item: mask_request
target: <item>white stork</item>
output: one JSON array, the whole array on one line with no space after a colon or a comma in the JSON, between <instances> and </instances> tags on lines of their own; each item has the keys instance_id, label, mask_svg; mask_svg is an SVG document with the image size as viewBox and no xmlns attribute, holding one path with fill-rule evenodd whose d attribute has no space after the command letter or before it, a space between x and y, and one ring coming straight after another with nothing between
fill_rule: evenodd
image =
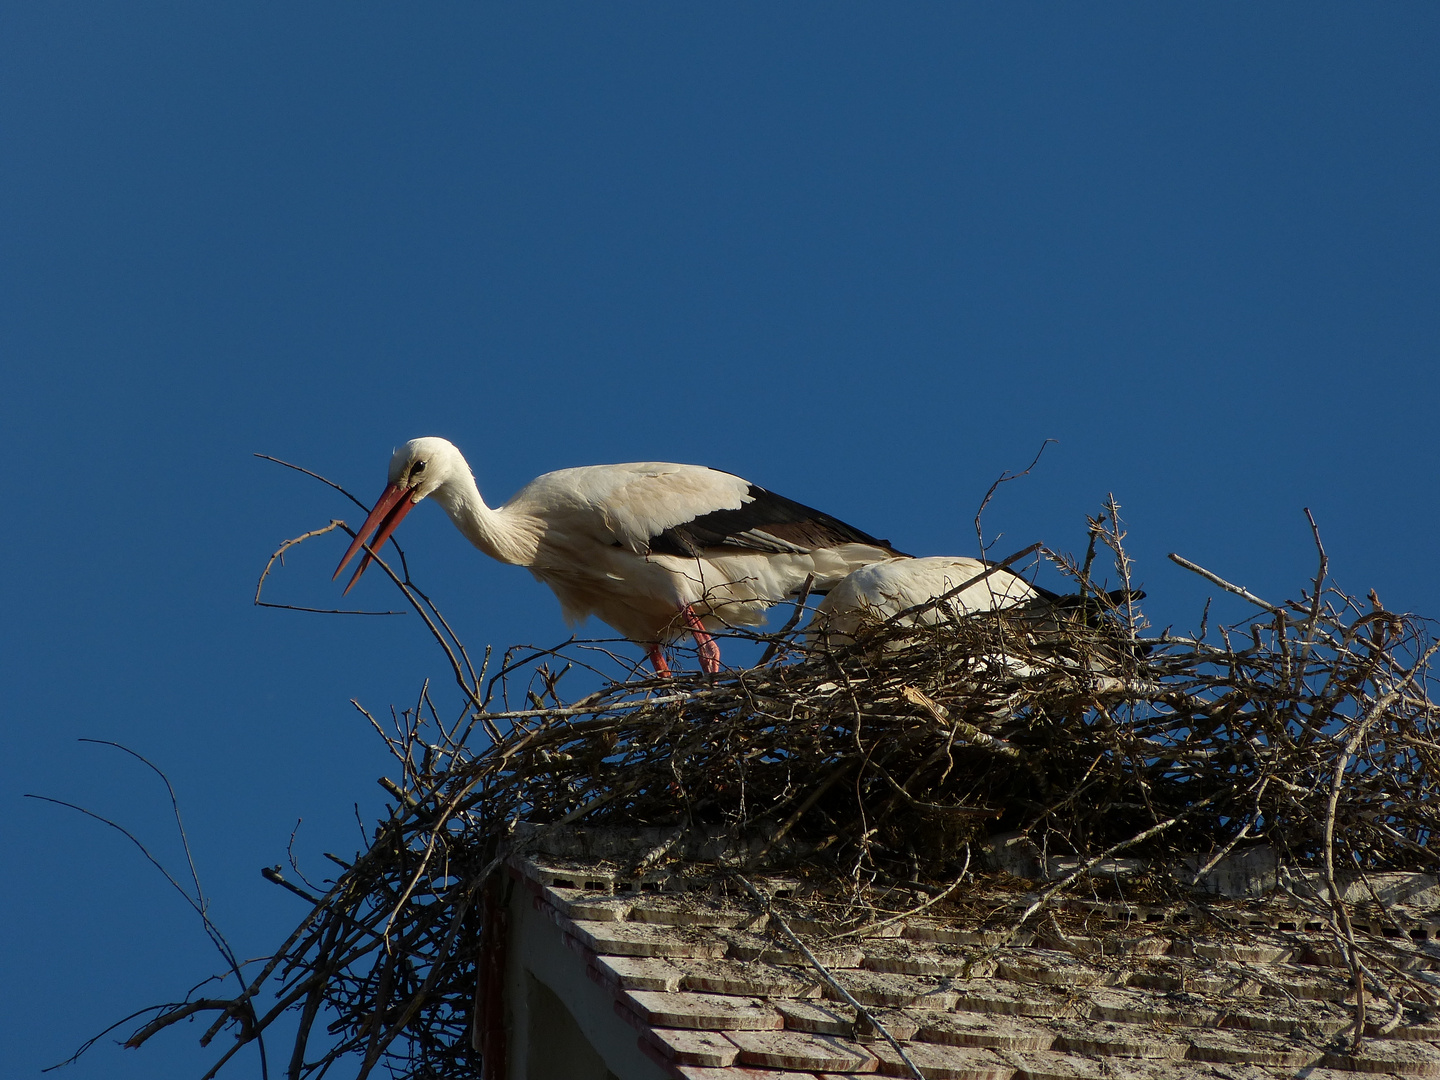
<instances>
[{"instance_id":1,"label":"white stork","mask_svg":"<svg viewBox=\"0 0 1440 1080\"><path fill-rule=\"evenodd\" d=\"M498 509L486 505L462 453L444 438L428 437L410 441L392 455L387 486L336 569L336 578L371 533L370 549L377 552L415 505L432 495L463 534L480 550L503 562L524 566L555 592L567 620L573 624L592 614L646 649L657 674L670 673L661 647L686 632L695 639L703 671L719 671L719 648L710 633L727 626L761 624L767 607L799 592L813 575L812 590L820 593L866 563L903 556L888 544L836 519L754 485L737 476L703 466L649 462L570 468L538 476ZM346 589L352 588L371 561L367 552Z\"/></svg>"},{"instance_id":2,"label":"white stork","mask_svg":"<svg viewBox=\"0 0 1440 1080\"><path fill-rule=\"evenodd\" d=\"M1149 648L1127 637L1123 626L1108 616L1113 607L1144 598L1144 592L1121 589L1103 593L1060 595L1034 585L1012 571L968 557L893 558L859 568L834 586L819 605L807 635L811 645L843 646L911 608L929 603L964 585L956 595L896 620L899 626L929 626L979 612L1013 608L1021 609L1020 625L1024 628L1033 662L1002 654L976 657L982 661L998 663L1015 676L1024 677L1055 669L1091 672L1096 690L1121 690L1134 685L1135 666ZM886 649L903 649L903 642L891 641ZM989 570L989 574L978 582L973 579Z\"/></svg>"},{"instance_id":3,"label":"white stork","mask_svg":"<svg viewBox=\"0 0 1440 1080\"><path fill-rule=\"evenodd\" d=\"M810 635L812 641L819 640L834 644L848 643L867 628L876 626L908 609L936 599L986 573L991 564L970 557L927 557L923 558L891 558L860 567L834 586L817 608ZM1059 599L1056 594L1040 589L1009 569L997 569L935 606L906 616L899 624L906 626L932 625L974 612L1007 608L1042 598Z\"/></svg>"}]
</instances>

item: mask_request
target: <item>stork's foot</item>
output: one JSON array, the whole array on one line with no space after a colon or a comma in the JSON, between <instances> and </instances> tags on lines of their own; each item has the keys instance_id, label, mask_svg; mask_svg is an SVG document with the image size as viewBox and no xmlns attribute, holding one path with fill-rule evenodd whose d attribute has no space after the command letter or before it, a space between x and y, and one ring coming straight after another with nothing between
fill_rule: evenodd
<instances>
[{"instance_id":1,"label":"stork's foot","mask_svg":"<svg viewBox=\"0 0 1440 1080\"><path fill-rule=\"evenodd\" d=\"M648 657L658 677L666 678L670 677L672 673L664 654L664 650L660 644L655 643L648 645Z\"/></svg>"},{"instance_id":2,"label":"stork's foot","mask_svg":"<svg viewBox=\"0 0 1440 1080\"><path fill-rule=\"evenodd\" d=\"M709 674L717 674L720 670L720 653L719 646L705 628L702 621L688 604L682 610L682 615L695 641L702 670Z\"/></svg>"}]
</instances>

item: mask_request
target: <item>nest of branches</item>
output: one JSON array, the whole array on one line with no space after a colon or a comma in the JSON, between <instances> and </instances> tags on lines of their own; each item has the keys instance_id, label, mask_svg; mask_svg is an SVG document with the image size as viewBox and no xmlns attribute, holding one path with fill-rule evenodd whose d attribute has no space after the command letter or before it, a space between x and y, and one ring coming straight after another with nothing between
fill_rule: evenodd
<instances>
[{"instance_id":1,"label":"nest of branches","mask_svg":"<svg viewBox=\"0 0 1440 1080\"><path fill-rule=\"evenodd\" d=\"M1150 861L1149 887L1182 894L1236 847L1262 842L1327 886L1309 897L1353 948L1357 936L1340 899L1343 881L1385 870L1434 870L1440 712L1430 698L1427 663L1436 650L1426 623L1336 590L1324 562L1297 600L1272 604L1182 559L1171 557L1254 608L1253 621L1147 637L1112 514L1091 524L1092 548L1081 564L1044 553L1074 580L1076 599L916 624L913 611L844 647L813 648L795 627L764 638L766 661L749 669L668 679L619 679L570 704L561 693L567 661L594 662L580 646L509 658L492 674L471 669L456 641L449 654L468 701L460 721L444 724L426 694L385 734L397 762L393 810L323 896L304 893L314 907L241 995L211 1004L239 1033L225 1060L288 1011L300 1016L290 1076L318 1075L351 1056L363 1077L379 1065L411 1077L475 1076L469 1029L481 935L480 891L508 856L558 826L663 827L668 838L634 868L637 876L679 855L689 836L733 838L737 872L786 860L845 883L893 880L948 885L983 865L975 856L986 837L1016 835L1077 867L1044 890L1028 915L1102 861L1121 855ZM1108 599L1089 580L1097 541L1113 549L1124 588ZM429 602L392 574L423 615ZM426 620L441 640L446 628L433 610Z\"/></svg>"}]
</instances>

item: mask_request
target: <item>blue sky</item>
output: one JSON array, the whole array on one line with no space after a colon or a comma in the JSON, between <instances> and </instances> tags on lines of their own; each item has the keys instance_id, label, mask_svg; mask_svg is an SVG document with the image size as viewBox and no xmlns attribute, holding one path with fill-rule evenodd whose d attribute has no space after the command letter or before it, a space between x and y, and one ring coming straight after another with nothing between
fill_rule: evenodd
<instances>
[{"instance_id":1,"label":"blue sky","mask_svg":"<svg viewBox=\"0 0 1440 1080\"><path fill-rule=\"evenodd\" d=\"M116 739L153 759L174 781L215 918L244 957L264 954L302 914L299 902L260 880L259 867L282 861L293 827L301 866L323 877L322 851L351 852L383 801L384 751L348 698L383 712L447 673L415 618L342 619L252 608L255 577L279 541L354 511L330 490L250 456L261 451L307 465L374 499L392 446L423 433L448 436L466 452L492 504L549 468L640 458L724 467L920 553L974 554L971 518L990 483L1054 439L1033 475L1004 487L985 517L998 554L1041 540L1064 551L1084 546L1084 518L1112 491L1123 506L1152 621L1194 626L1207 589L1163 558L1175 550L1270 598L1296 595L1315 566L1304 506L1317 515L1339 583L1403 611L1440 614L1435 564L1440 246L1440 15L1432 5L636 4L632 5L65 4L0 7L0 417L11 454L3 638L5 708L3 1026L8 1074L29 1077L129 1010L175 995L218 968L196 919L121 836L24 793L74 800L125 823L180 871L165 794L131 758L77 739ZM414 569L471 646L560 642L567 634L548 590L471 550L438 511L422 507L400 530ZM102 1043L68 1076L197 1076L209 1060L190 1024L133 1053ZM297 550L273 585L275 600L329 606L335 536ZM374 573L353 594L372 607L392 604Z\"/></svg>"}]
</instances>

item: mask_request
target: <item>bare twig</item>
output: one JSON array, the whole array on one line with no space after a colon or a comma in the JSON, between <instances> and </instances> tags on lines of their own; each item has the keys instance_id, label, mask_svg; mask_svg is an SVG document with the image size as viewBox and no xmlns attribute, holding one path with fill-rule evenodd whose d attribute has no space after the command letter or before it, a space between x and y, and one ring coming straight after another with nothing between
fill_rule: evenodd
<instances>
[{"instance_id":1,"label":"bare twig","mask_svg":"<svg viewBox=\"0 0 1440 1080\"><path fill-rule=\"evenodd\" d=\"M1273 613L1284 614L1284 610L1256 596L1243 587L1234 585L1208 570L1174 553L1170 553L1168 557L1182 567L1195 573L1223 589Z\"/></svg>"},{"instance_id":2,"label":"bare twig","mask_svg":"<svg viewBox=\"0 0 1440 1080\"><path fill-rule=\"evenodd\" d=\"M1005 471L993 482L976 511L973 523L981 557L983 558L988 547L984 542L981 521L984 511L1000 487L1005 483L1029 475L1039 461L1048 445L1059 440L1047 438L1042 443L1031 463L1023 470L1017 473Z\"/></svg>"},{"instance_id":3,"label":"bare twig","mask_svg":"<svg viewBox=\"0 0 1440 1080\"><path fill-rule=\"evenodd\" d=\"M806 604L815 579L813 574L808 574L794 603L792 613L784 626L773 637L758 662L758 666L764 666L770 663L796 626L806 609Z\"/></svg>"},{"instance_id":4,"label":"bare twig","mask_svg":"<svg viewBox=\"0 0 1440 1080\"><path fill-rule=\"evenodd\" d=\"M281 545L270 557L257 582L257 587L253 603L258 606L281 609L331 614L372 615L397 615L405 612L387 611L370 611L355 609L323 609L296 605L272 603L261 599L264 584L274 565L278 561L283 565L285 552L290 548L312 538L323 535L339 527L353 536L353 532L341 520L332 520L329 525L322 528L309 531L297 537L284 541Z\"/></svg>"},{"instance_id":5,"label":"bare twig","mask_svg":"<svg viewBox=\"0 0 1440 1080\"><path fill-rule=\"evenodd\" d=\"M738 872L732 872L732 876L760 903L770 918L770 925L776 927L804 957L823 979L846 1003L856 1010L857 1017L863 1018L870 1027L884 1037L904 1063L915 1080L924 1080L923 1074L904 1048L867 1008L855 999L852 995L818 959L775 910L770 897L758 890L748 879Z\"/></svg>"}]
</instances>

